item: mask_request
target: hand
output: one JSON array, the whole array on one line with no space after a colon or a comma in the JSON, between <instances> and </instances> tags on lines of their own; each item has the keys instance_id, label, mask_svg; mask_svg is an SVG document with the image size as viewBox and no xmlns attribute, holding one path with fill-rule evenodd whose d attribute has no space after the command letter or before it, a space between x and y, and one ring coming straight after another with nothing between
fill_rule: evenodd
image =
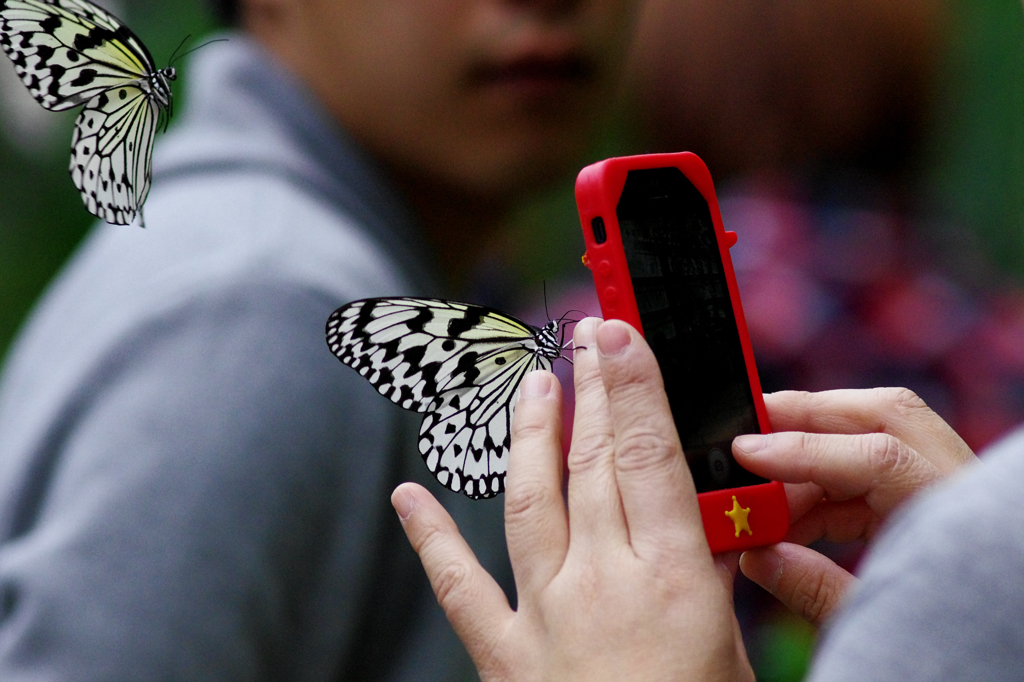
<instances>
[{"instance_id":1,"label":"hand","mask_svg":"<svg viewBox=\"0 0 1024 682\"><path fill-rule=\"evenodd\" d=\"M977 459L962 439L913 392L903 388L865 389L809 393L786 391L764 396L775 434L737 437L733 444L733 453L742 466L764 477L785 482L793 521L787 539L793 544L785 543L746 552L740 562L742 572L816 627L830 616L855 578L826 557L803 546L819 539L841 543L870 538L889 514L908 498Z\"/></svg>"},{"instance_id":2,"label":"hand","mask_svg":"<svg viewBox=\"0 0 1024 682\"><path fill-rule=\"evenodd\" d=\"M731 588L734 569L712 559L705 540L693 483L678 440L656 362L642 338L625 323L590 318L576 326L575 380L577 400L574 435L568 459L568 507L563 498L560 436L560 390L553 374L538 371L525 378L515 413L505 503L506 533L518 594L518 610L512 611L502 590L480 566L444 509L421 487L406 483L396 489L392 499L410 541L420 557L439 601L485 681L552 680L557 682L615 680L753 680L733 613Z\"/></svg>"}]
</instances>

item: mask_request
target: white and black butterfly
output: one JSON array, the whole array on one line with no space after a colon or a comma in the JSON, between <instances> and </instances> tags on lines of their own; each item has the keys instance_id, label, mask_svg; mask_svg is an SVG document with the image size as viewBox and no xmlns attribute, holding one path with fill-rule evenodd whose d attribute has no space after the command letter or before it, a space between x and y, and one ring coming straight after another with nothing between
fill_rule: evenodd
<instances>
[{"instance_id":1,"label":"white and black butterfly","mask_svg":"<svg viewBox=\"0 0 1024 682\"><path fill-rule=\"evenodd\" d=\"M431 472L443 486L474 499L489 498L504 491L510 444L511 422L521 380L533 369L550 369L554 360L562 356L563 346L559 337L560 320L551 320L542 328L534 327L496 310L471 304L424 298L377 298L355 301L336 310L328 319L326 330L328 347L341 361L358 371L383 395L405 409L425 413L419 432L419 450Z\"/></svg>"},{"instance_id":2,"label":"white and black butterfly","mask_svg":"<svg viewBox=\"0 0 1024 682\"><path fill-rule=\"evenodd\" d=\"M130 224L140 212L151 185L152 145L163 114L170 116L172 100L170 82L177 77L174 67L157 70L147 48L122 21L87 0L0 0L0 46L10 57L17 72L35 99L47 110L61 111L85 104L76 122L72 140L70 174L89 212L110 223Z\"/></svg>"}]
</instances>

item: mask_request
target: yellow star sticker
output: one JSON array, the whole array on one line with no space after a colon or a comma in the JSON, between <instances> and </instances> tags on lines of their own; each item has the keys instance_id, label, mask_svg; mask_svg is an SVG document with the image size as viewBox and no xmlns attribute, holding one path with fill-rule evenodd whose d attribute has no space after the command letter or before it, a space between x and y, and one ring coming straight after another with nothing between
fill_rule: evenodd
<instances>
[{"instance_id":1,"label":"yellow star sticker","mask_svg":"<svg viewBox=\"0 0 1024 682\"><path fill-rule=\"evenodd\" d=\"M748 522L748 516L750 512L750 508L741 508L738 502L736 496L732 496L733 504L732 510L724 512L733 522L735 526L735 537L739 537L741 531L745 530L749 535L753 535Z\"/></svg>"}]
</instances>

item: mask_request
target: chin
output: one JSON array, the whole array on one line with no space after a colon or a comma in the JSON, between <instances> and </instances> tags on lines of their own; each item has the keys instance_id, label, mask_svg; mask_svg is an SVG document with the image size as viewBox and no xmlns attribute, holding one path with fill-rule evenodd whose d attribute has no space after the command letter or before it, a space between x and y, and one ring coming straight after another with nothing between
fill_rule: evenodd
<instances>
[{"instance_id":1,"label":"chin","mask_svg":"<svg viewBox=\"0 0 1024 682\"><path fill-rule=\"evenodd\" d=\"M541 190L579 169L589 141L578 130L559 130L556 135L547 131L538 135L519 135L494 139L467 152L456 166L459 180L469 186L473 186L478 193L515 195Z\"/></svg>"},{"instance_id":2,"label":"chin","mask_svg":"<svg viewBox=\"0 0 1024 682\"><path fill-rule=\"evenodd\" d=\"M452 177L452 181L480 198L511 202L519 200L529 195L549 188L557 182L569 176L580 165L580 155L574 155L570 158L528 157L519 157L488 168L477 167Z\"/></svg>"}]
</instances>

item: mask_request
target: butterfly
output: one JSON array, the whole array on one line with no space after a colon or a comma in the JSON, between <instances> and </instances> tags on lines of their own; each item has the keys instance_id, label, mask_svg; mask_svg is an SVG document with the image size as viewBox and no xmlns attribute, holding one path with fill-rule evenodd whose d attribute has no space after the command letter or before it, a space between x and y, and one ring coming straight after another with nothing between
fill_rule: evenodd
<instances>
[{"instance_id":1,"label":"butterfly","mask_svg":"<svg viewBox=\"0 0 1024 682\"><path fill-rule=\"evenodd\" d=\"M141 211L150 187L152 171L152 145L163 114L170 116L172 101L170 82L177 78L173 66L157 70L147 48L122 21L87 0L0 0L0 46L8 55L31 94L46 110L61 111L85 104L75 123L71 149L70 173L88 211L111 224L130 224Z\"/></svg>"},{"instance_id":2,"label":"butterfly","mask_svg":"<svg viewBox=\"0 0 1024 682\"><path fill-rule=\"evenodd\" d=\"M355 301L336 309L326 322L327 345L336 356L368 380L379 393L407 410L424 413L419 433L418 448L429 470L443 486L474 499L490 498L504 491L510 444L511 421L521 381L531 369L550 369L554 360L562 357L564 345L558 331L564 320L551 320L542 328L534 327L497 310L472 304L425 298L374 298Z\"/></svg>"}]
</instances>

